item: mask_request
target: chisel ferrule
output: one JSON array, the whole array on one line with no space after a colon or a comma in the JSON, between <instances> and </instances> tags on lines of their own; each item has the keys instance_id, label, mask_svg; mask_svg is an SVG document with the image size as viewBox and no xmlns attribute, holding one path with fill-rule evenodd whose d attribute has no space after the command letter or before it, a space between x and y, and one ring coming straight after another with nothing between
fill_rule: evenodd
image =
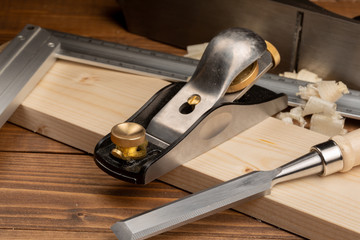
<instances>
[{"instance_id":1,"label":"chisel ferrule","mask_svg":"<svg viewBox=\"0 0 360 240\"><path fill-rule=\"evenodd\" d=\"M324 142L314 146L310 150L318 153L322 161L323 169L322 173L319 175L323 176L326 176L339 171L342 170L344 165L342 153L339 147L333 140L329 140L329 141Z\"/></svg>"}]
</instances>

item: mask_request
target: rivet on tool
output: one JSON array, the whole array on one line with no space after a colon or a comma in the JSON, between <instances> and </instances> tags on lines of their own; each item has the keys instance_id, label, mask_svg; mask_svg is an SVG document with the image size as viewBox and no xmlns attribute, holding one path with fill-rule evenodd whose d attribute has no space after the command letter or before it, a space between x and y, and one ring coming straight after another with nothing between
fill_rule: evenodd
<instances>
[{"instance_id":1,"label":"rivet on tool","mask_svg":"<svg viewBox=\"0 0 360 240\"><path fill-rule=\"evenodd\" d=\"M111 141L117 146L110 152L114 157L125 160L133 160L140 159L145 157L147 152L146 150L148 143L145 136L146 132L143 126L139 124L131 122L124 122L126 123L121 123L114 126L111 131Z\"/></svg>"},{"instance_id":2,"label":"rivet on tool","mask_svg":"<svg viewBox=\"0 0 360 240\"><path fill-rule=\"evenodd\" d=\"M201 99L201 97L199 95L195 94L188 98L187 102L186 102L182 105L181 106L179 110L182 114L188 114L192 112L195 108L196 105L200 103Z\"/></svg>"},{"instance_id":3,"label":"rivet on tool","mask_svg":"<svg viewBox=\"0 0 360 240\"><path fill-rule=\"evenodd\" d=\"M196 95L191 95L193 96L189 97L187 103L192 106L194 106L198 104L199 102L200 104L201 98L199 95L195 94Z\"/></svg>"}]
</instances>

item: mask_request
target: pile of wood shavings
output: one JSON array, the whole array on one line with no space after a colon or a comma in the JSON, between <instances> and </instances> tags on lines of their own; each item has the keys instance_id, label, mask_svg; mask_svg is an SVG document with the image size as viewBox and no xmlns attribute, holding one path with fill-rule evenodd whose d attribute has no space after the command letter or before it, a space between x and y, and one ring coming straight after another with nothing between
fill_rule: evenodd
<instances>
[{"instance_id":1,"label":"pile of wood shavings","mask_svg":"<svg viewBox=\"0 0 360 240\"><path fill-rule=\"evenodd\" d=\"M294 108L287 112L282 112L277 115L278 118L287 123L294 124L304 127L308 124L304 117L311 115L309 129L329 136L333 136L339 134L344 134L347 132L344 128L345 120L336 110L336 104L335 102L345 94L349 93L348 89L344 83L340 82L324 80L324 81L315 74L305 69L303 69L297 73L293 72L287 72L279 75L286 77L309 82L306 87L300 85L297 95L306 100L306 104Z\"/></svg>"},{"instance_id":2,"label":"pile of wood shavings","mask_svg":"<svg viewBox=\"0 0 360 240\"><path fill-rule=\"evenodd\" d=\"M200 60L205 50L208 45L208 42L206 42L204 43L192 45L187 46L187 54L183 56L195 59Z\"/></svg>"}]
</instances>

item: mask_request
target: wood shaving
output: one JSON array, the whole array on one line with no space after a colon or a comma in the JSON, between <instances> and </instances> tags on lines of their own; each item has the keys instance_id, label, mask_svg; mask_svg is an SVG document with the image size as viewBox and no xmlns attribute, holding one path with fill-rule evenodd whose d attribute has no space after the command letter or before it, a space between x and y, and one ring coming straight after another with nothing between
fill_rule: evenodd
<instances>
[{"instance_id":1,"label":"wood shaving","mask_svg":"<svg viewBox=\"0 0 360 240\"><path fill-rule=\"evenodd\" d=\"M279 74L279 75L284 77L289 78L297 79L297 74L294 70L294 72L284 72L283 74Z\"/></svg>"},{"instance_id":2,"label":"wood shaving","mask_svg":"<svg viewBox=\"0 0 360 240\"><path fill-rule=\"evenodd\" d=\"M285 123L292 124L293 124L293 119L290 115L290 112L281 112L277 114L276 118L277 118L285 122Z\"/></svg>"},{"instance_id":3,"label":"wood shaving","mask_svg":"<svg viewBox=\"0 0 360 240\"><path fill-rule=\"evenodd\" d=\"M341 134L345 134L347 132L344 128L345 120L336 110L336 101L342 97L345 94L349 93L347 86L343 82L329 81L324 81L315 74L305 69L298 72L300 73L292 72L287 72L279 75L296 79L311 82L305 86L300 86L299 91L296 95L307 101L305 105L294 108L287 113L280 113L276 116L283 121L294 124L304 127L307 125L306 120L302 117L312 115L310 120L309 129L330 136Z\"/></svg>"},{"instance_id":4,"label":"wood shaving","mask_svg":"<svg viewBox=\"0 0 360 240\"><path fill-rule=\"evenodd\" d=\"M305 126L307 123L305 119L303 117L303 110L301 106L297 106L299 107L296 107L290 110L290 114L291 118L297 121L297 125L299 125L301 127L305 127Z\"/></svg>"},{"instance_id":5,"label":"wood shaving","mask_svg":"<svg viewBox=\"0 0 360 240\"><path fill-rule=\"evenodd\" d=\"M302 115L303 109L299 106L300 107L296 107L290 110L290 112L280 112L276 117L284 122L288 123L289 124L293 124L303 127L307 124L306 120L304 119Z\"/></svg>"},{"instance_id":6,"label":"wood shaving","mask_svg":"<svg viewBox=\"0 0 360 240\"><path fill-rule=\"evenodd\" d=\"M348 88L347 87L344 83L340 82L332 81L324 81L317 83L316 86L319 96L323 99L330 102L335 102L343 96L343 94L348 94L349 92Z\"/></svg>"},{"instance_id":7,"label":"wood shaving","mask_svg":"<svg viewBox=\"0 0 360 240\"><path fill-rule=\"evenodd\" d=\"M324 135L333 136L340 134L345 134L346 130L344 129L345 119L346 118L339 117L341 118L322 114L313 114L310 121L310 130L318 132L324 134Z\"/></svg>"},{"instance_id":8,"label":"wood shaving","mask_svg":"<svg viewBox=\"0 0 360 240\"><path fill-rule=\"evenodd\" d=\"M306 116L311 114L320 113L325 114L323 115L328 115L330 116L335 114L336 112L336 104L325 100L318 97L312 96L311 96L307 102L303 110L302 116Z\"/></svg>"},{"instance_id":9,"label":"wood shaving","mask_svg":"<svg viewBox=\"0 0 360 240\"><path fill-rule=\"evenodd\" d=\"M301 69L297 74L295 71L291 72L285 72L282 74L278 74L281 76L288 77L286 78L291 78L304 81L311 82L315 83L316 82L322 81L322 79L316 74L306 69Z\"/></svg>"},{"instance_id":10,"label":"wood shaving","mask_svg":"<svg viewBox=\"0 0 360 240\"><path fill-rule=\"evenodd\" d=\"M189 52L185 55L183 56L187 57L200 60L208 44L206 41L205 43L192 45L187 46L187 52Z\"/></svg>"},{"instance_id":11,"label":"wood shaving","mask_svg":"<svg viewBox=\"0 0 360 240\"><path fill-rule=\"evenodd\" d=\"M313 83L318 82L323 80L316 74L305 69L303 69L299 71L297 75L297 79L300 80L310 82L315 82Z\"/></svg>"},{"instance_id":12,"label":"wood shaving","mask_svg":"<svg viewBox=\"0 0 360 240\"><path fill-rule=\"evenodd\" d=\"M306 86L299 86L299 92L295 94L303 99L306 100L308 100L311 96L320 97L318 90L314 84L309 84Z\"/></svg>"}]
</instances>

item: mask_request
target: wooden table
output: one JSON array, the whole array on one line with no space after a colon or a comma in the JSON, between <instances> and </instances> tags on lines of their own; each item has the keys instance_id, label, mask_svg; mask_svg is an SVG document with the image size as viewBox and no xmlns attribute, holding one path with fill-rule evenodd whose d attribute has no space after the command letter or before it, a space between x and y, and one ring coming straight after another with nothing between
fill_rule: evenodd
<instances>
[{"instance_id":1,"label":"wooden table","mask_svg":"<svg viewBox=\"0 0 360 240\"><path fill-rule=\"evenodd\" d=\"M183 191L158 181L142 186L133 185L112 178L96 167L91 156L84 152L8 123L0 129L0 239L116 239L109 228L115 221L120 220L175 200L188 194ZM183 55L185 51L126 32L122 26L123 20L119 14L121 10L115 0L49 1L9 1L2 0L0 12L0 44L10 41L28 22L42 27L101 39L175 54ZM154 239L299 239L300 237L231 210L223 212L152 238ZM333 11L349 17L360 15L360 2L339 2L317 1L317 3Z\"/></svg>"}]
</instances>

